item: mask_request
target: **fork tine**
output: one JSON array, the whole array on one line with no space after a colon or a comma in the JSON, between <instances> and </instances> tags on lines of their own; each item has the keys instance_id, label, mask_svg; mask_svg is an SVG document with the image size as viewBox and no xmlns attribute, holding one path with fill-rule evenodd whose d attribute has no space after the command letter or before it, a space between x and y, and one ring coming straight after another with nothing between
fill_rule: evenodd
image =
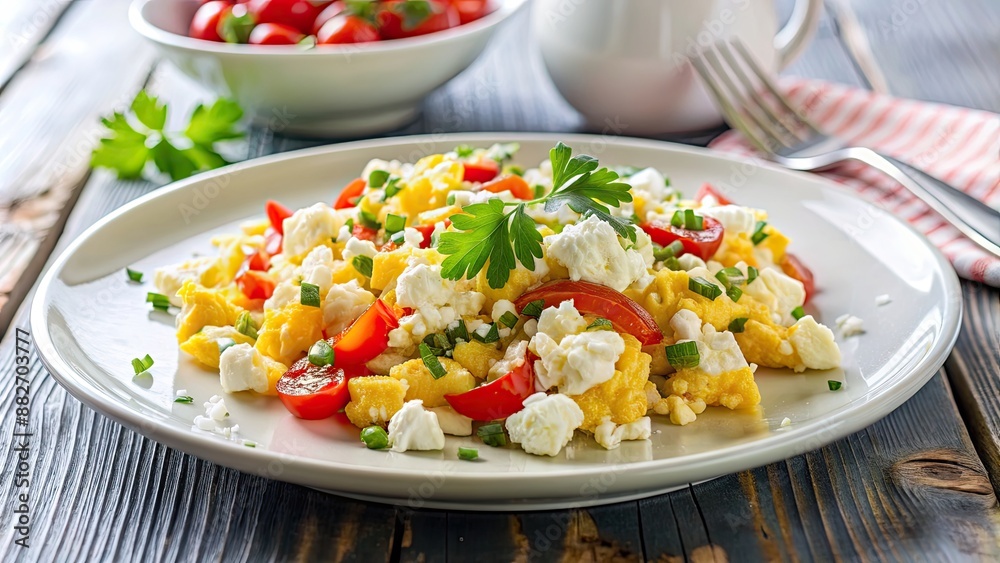
<instances>
[{"instance_id":1,"label":"fork tine","mask_svg":"<svg viewBox=\"0 0 1000 563\"><path fill-rule=\"evenodd\" d=\"M713 72L706 63L702 54L690 58L690 61L719 104L724 115L731 126L743 133L753 146L762 152L769 153L770 149L757 131L749 125L723 90Z\"/></svg>"},{"instance_id":2,"label":"fork tine","mask_svg":"<svg viewBox=\"0 0 1000 563\"><path fill-rule=\"evenodd\" d=\"M776 127L771 119L764 115L754 102L748 99L741 88L733 80L731 74L734 72L722 58L717 45L713 45L707 50L701 52L708 64L712 66L730 91L737 100L737 104L749 120L753 121L757 128L766 135L769 146L767 152L775 152L780 146L789 147L797 142L797 138L784 132L782 127Z\"/></svg>"},{"instance_id":3,"label":"fork tine","mask_svg":"<svg viewBox=\"0 0 1000 563\"><path fill-rule=\"evenodd\" d=\"M749 51L743 42L737 38L733 43L742 56L742 58L774 98L778 100L785 110L795 116L802 125L814 136L823 134L808 117L791 105L786 96L778 91L775 85L766 72L761 67L756 59Z\"/></svg>"},{"instance_id":4,"label":"fork tine","mask_svg":"<svg viewBox=\"0 0 1000 563\"><path fill-rule=\"evenodd\" d=\"M797 115L793 114L790 121L787 113L775 110L764 98L759 91L759 88L748 74L739 59L739 53L735 53L732 44L727 41L721 41L716 43L718 50L726 61L733 72L742 84L746 93L766 115L769 123L780 125L782 131L795 140L803 141L808 140L808 136L799 132L808 126L797 122ZM762 83L768 80L766 76L757 74L756 78ZM773 84L768 88L773 91ZM741 43L738 37L735 41Z\"/></svg>"}]
</instances>

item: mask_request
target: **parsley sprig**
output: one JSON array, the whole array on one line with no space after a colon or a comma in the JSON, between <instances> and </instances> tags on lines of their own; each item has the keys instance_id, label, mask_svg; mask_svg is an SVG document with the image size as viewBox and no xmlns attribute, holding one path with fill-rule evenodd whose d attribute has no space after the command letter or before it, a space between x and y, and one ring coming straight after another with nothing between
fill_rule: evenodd
<instances>
[{"instance_id":1,"label":"parsley sprig","mask_svg":"<svg viewBox=\"0 0 1000 563\"><path fill-rule=\"evenodd\" d=\"M543 258L542 237L536 228L535 221L525 212L529 205L544 204L545 212L554 212L565 204L580 215L593 215L610 224L621 237L636 242L635 226L628 219L612 215L608 206L619 207L622 202L631 202L630 185L618 181L618 174L607 168L598 168L598 160L588 155L573 156L571 148L561 142L549 151L553 172L553 189L547 194L527 202L504 202L497 198L463 207L463 213L449 217L456 231L440 234L438 250L447 256L442 264L442 276L449 279L473 278L487 266L487 280L491 288L503 288L518 261L529 270L534 270L535 260Z\"/></svg>"},{"instance_id":2,"label":"parsley sprig","mask_svg":"<svg viewBox=\"0 0 1000 563\"><path fill-rule=\"evenodd\" d=\"M201 171L217 168L230 163L217 150L217 142L243 137L243 133L235 129L244 112L237 103L228 99L219 99L209 106L200 104L195 108L183 132L165 131L168 107L142 89L131 104L128 112L115 112L112 116L101 119L107 130L90 157L92 166L112 169L122 179L134 179L142 176L149 161L173 180L179 180Z\"/></svg>"}]
</instances>

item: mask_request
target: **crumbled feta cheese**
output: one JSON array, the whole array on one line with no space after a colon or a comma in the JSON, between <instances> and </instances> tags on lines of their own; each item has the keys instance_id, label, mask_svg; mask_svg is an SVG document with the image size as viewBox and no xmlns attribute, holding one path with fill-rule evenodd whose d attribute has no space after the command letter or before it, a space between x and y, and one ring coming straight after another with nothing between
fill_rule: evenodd
<instances>
[{"instance_id":1,"label":"crumbled feta cheese","mask_svg":"<svg viewBox=\"0 0 1000 563\"><path fill-rule=\"evenodd\" d=\"M338 232L336 239L336 243L345 243L352 238L352 231L346 224L341 226Z\"/></svg>"},{"instance_id":2,"label":"crumbled feta cheese","mask_svg":"<svg viewBox=\"0 0 1000 563\"><path fill-rule=\"evenodd\" d=\"M283 281L277 284L270 298L265 301L264 306L265 311L280 309L292 303L299 302L301 291L300 286L290 281Z\"/></svg>"},{"instance_id":3,"label":"crumbled feta cheese","mask_svg":"<svg viewBox=\"0 0 1000 563\"><path fill-rule=\"evenodd\" d=\"M336 237L338 232L344 221L329 205L321 202L298 210L294 214L283 221L282 252L288 256L297 256L309 252L312 248Z\"/></svg>"},{"instance_id":4,"label":"crumbled feta cheese","mask_svg":"<svg viewBox=\"0 0 1000 563\"><path fill-rule=\"evenodd\" d=\"M526 452L537 455L555 456L572 440L575 430L583 423L584 415L579 406L570 398L561 394L547 395L543 393L536 393L524 400L522 410L508 417L505 424L512 442L519 443Z\"/></svg>"},{"instance_id":5,"label":"crumbled feta cheese","mask_svg":"<svg viewBox=\"0 0 1000 563\"><path fill-rule=\"evenodd\" d=\"M537 331L545 334L557 342L561 341L564 336L572 334L577 334L584 331L588 325L586 321L576 308L573 300L568 300L560 303L558 307L548 307L541 312L537 324Z\"/></svg>"},{"instance_id":6,"label":"crumbled feta cheese","mask_svg":"<svg viewBox=\"0 0 1000 563\"><path fill-rule=\"evenodd\" d=\"M529 347L540 359L535 362L536 388L548 389L556 386L562 394L575 395L583 393L589 389L608 380L614 375L615 364L625 348L623 339L616 331L595 331L568 335L557 342L541 331L531 339Z\"/></svg>"},{"instance_id":7,"label":"crumbled feta cheese","mask_svg":"<svg viewBox=\"0 0 1000 563\"><path fill-rule=\"evenodd\" d=\"M375 296L370 292L359 286L357 280L351 279L348 283L332 285L323 300L323 307L324 323L327 334L337 334L349 326L375 301Z\"/></svg>"},{"instance_id":8,"label":"crumbled feta cheese","mask_svg":"<svg viewBox=\"0 0 1000 563\"><path fill-rule=\"evenodd\" d=\"M875 304L878 306L883 306L888 304L892 301L890 296L887 294L881 294L875 298Z\"/></svg>"},{"instance_id":9,"label":"crumbled feta cheese","mask_svg":"<svg viewBox=\"0 0 1000 563\"><path fill-rule=\"evenodd\" d=\"M693 270L700 268L707 268L706 264L702 259L695 255L690 253L686 253L677 258L678 262L683 270L690 272Z\"/></svg>"},{"instance_id":10,"label":"crumbled feta cheese","mask_svg":"<svg viewBox=\"0 0 1000 563\"><path fill-rule=\"evenodd\" d=\"M648 274L648 265L642 254L634 249L625 250L612 226L594 215L584 220L567 226L561 233L545 237L546 253L567 268L571 279L575 281L581 280L602 284L617 290L622 291L637 280Z\"/></svg>"},{"instance_id":11,"label":"crumbled feta cheese","mask_svg":"<svg viewBox=\"0 0 1000 563\"><path fill-rule=\"evenodd\" d=\"M505 299L497 300L491 310L491 316L494 322L499 322L504 313L509 312L516 316L518 314L514 305L511 301Z\"/></svg>"},{"instance_id":12,"label":"crumbled feta cheese","mask_svg":"<svg viewBox=\"0 0 1000 563\"><path fill-rule=\"evenodd\" d=\"M445 442L445 437L435 413L424 409L422 400L412 400L405 403L401 409L392 416L388 426L388 438L392 451L403 452L410 450L438 450L443 449Z\"/></svg>"},{"instance_id":13,"label":"crumbled feta cheese","mask_svg":"<svg viewBox=\"0 0 1000 563\"><path fill-rule=\"evenodd\" d=\"M523 329L526 336L530 337L534 336L537 332L537 326L538 324L536 319L529 319L523 324Z\"/></svg>"},{"instance_id":14,"label":"crumbled feta cheese","mask_svg":"<svg viewBox=\"0 0 1000 563\"><path fill-rule=\"evenodd\" d=\"M806 315L800 319L791 327L789 341L802 361L802 365L794 367L796 372L800 372L806 369L832 369L839 366L841 359L840 351L836 344L832 331L827 327L817 323L811 315Z\"/></svg>"},{"instance_id":15,"label":"crumbled feta cheese","mask_svg":"<svg viewBox=\"0 0 1000 563\"><path fill-rule=\"evenodd\" d=\"M374 242L366 240L357 239L352 237L347 242L344 250L342 254L343 260L350 263L355 256L366 256L370 258L374 258L377 252Z\"/></svg>"},{"instance_id":16,"label":"crumbled feta cheese","mask_svg":"<svg viewBox=\"0 0 1000 563\"><path fill-rule=\"evenodd\" d=\"M610 417L605 417L599 425L595 428L594 435L596 441L606 449L617 449L623 440L641 440L648 439L651 434L651 422L649 417L643 417L633 422L621 425L617 425L612 421Z\"/></svg>"},{"instance_id":17,"label":"crumbled feta cheese","mask_svg":"<svg viewBox=\"0 0 1000 563\"><path fill-rule=\"evenodd\" d=\"M674 329L675 337L678 343L688 341L695 341L699 352L700 360L697 368L709 375L715 376L749 367L737 342L733 333L727 331L719 332L710 324L702 324L700 318L693 312L682 308L670 319L670 326Z\"/></svg>"},{"instance_id":18,"label":"crumbled feta cheese","mask_svg":"<svg viewBox=\"0 0 1000 563\"><path fill-rule=\"evenodd\" d=\"M213 420L217 422L222 422L229 416L229 412L223 400L219 400L218 402L213 403L211 407L206 410L206 415Z\"/></svg>"},{"instance_id":19,"label":"crumbled feta cheese","mask_svg":"<svg viewBox=\"0 0 1000 563\"><path fill-rule=\"evenodd\" d=\"M747 235L748 237L752 235L755 229L757 220L753 209L735 205L724 205L715 207L703 207L698 210L699 214L716 219L723 227L726 235L737 235L741 233Z\"/></svg>"},{"instance_id":20,"label":"crumbled feta cheese","mask_svg":"<svg viewBox=\"0 0 1000 563\"><path fill-rule=\"evenodd\" d=\"M528 345L528 340L521 340L510 344L506 349L504 357L491 366L488 373L488 379L491 381L502 376L520 366L525 362Z\"/></svg>"},{"instance_id":21,"label":"crumbled feta cheese","mask_svg":"<svg viewBox=\"0 0 1000 563\"><path fill-rule=\"evenodd\" d=\"M404 241L403 246L409 246L415 248L420 248L423 243L423 234L417 229L410 227L405 227L403 233L403 239Z\"/></svg>"},{"instance_id":22,"label":"crumbled feta cheese","mask_svg":"<svg viewBox=\"0 0 1000 563\"><path fill-rule=\"evenodd\" d=\"M743 287L743 291L767 307L772 313L773 320L785 326L791 326L796 320L790 313L796 308L804 304L805 298L805 291L802 283L774 268L766 268L760 270L758 278Z\"/></svg>"},{"instance_id":23,"label":"crumbled feta cheese","mask_svg":"<svg viewBox=\"0 0 1000 563\"><path fill-rule=\"evenodd\" d=\"M657 170L653 168L646 168L635 173L628 177L627 183L631 186L633 195L651 203L655 203L663 201L668 193L665 180L662 174Z\"/></svg>"},{"instance_id":24,"label":"crumbled feta cheese","mask_svg":"<svg viewBox=\"0 0 1000 563\"><path fill-rule=\"evenodd\" d=\"M849 314L845 314L836 319L836 324L842 335L845 337L861 334L865 332L863 322L861 318Z\"/></svg>"},{"instance_id":25,"label":"crumbled feta cheese","mask_svg":"<svg viewBox=\"0 0 1000 563\"><path fill-rule=\"evenodd\" d=\"M333 255L331 249L323 244L312 249L303 261L299 269L299 276L303 282L312 284L318 286L321 294L327 292L333 284L332 280L334 264Z\"/></svg>"},{"instance_id":26,"label":"crumbled feta cheese","mask_svg":"<svg viewBox=\"0 0 1000 563\"><path fill-rule=\"evenodd\" d=\"M174 392L176 397L181 397L189 395L186 389L178 389Z\"/></svg>"},{"instance_id":27,"label":"crumbled feta cheese","mask_svg":"<svg viewBox=\"0 0 1000 563\"><path fill-rule=\"evenodd\" d=\"M440 265L415 264L407 267L397 279L396 292L398 306L413 308L413 313L400 319L400 327L390 332L390 346L404 348L413 343L418 342L428 334L442 331L451 323L462 317L477 316L485 301L485 297L482 293L469 290L471 283L446 280L441 277L441 269Z\"/></svg>"},{"instance_id":28,"label":"crumbled feta cheese","mask_svg":"<svg viewBox=\"0 0 1000 563\"><path fill-rule=\"evenodd\" d=\"M472 419L458 413L449 406L439 406L427 409L436 415L440 427L444 434L458 436L470 436L472 433Z\"/></svg>"},{"instance_id":29,"label":"crumbled feta cheese","mask_svg":"<svg viewBox=\"0 0 1000 563\"><path fill-rule=\"evenodd\" d=\"M263 358L259 352L249 344L244 343L230 346L224 350L220 358L220 382L224 392L231 393L247 390L252 390L263 393L268 390L269 384Z\"/></svg>"}]
</instances>

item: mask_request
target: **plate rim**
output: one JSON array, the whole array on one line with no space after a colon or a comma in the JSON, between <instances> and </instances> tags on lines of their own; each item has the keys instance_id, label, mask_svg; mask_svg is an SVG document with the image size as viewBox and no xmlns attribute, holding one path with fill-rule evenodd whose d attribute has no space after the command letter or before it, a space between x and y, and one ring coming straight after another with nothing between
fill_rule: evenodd
<instances>
[{"instance_id":1,"label":"plate rim","mask_svg":"<svg viewBox=\"0 0 1000 563\"><path fill-rule=\"evenodd\" d=\"M427 476L426 470L363 466L300 456L263 448L249 448L143 416L141 412L102 394L60 356L49 334L46 311L53 282L79 247L100 230L133 209L168 194L233 172L287 161L352 150L368 150L399 146L415 146L422 142L455 143L534 141L577 143L591 145L598 142L622 148L635 147L718 159L732 163L747 164L802 180L807 179L865 205L874 205L822 176L789 170L758 158L729 154L665 141L616 136L550 132L470 132L389 137L323 145L253 158L162 186L117 208L80 233L52 262L41 279L30 307L30 327L39 359L59 384L85 405L155 441L221 465L251 472L275 460L296 465L304 471L337 472L345 476L392 476L413 479ZM888 213L897 225L909 230L932 254L941 273L944 295L941 335L918 363L905 372L912 375L903 383L887 388L860 410L845 405L825 417L764 438L728 447L725 457L708 451L668 459L621 462L623 473L679 470L703 473L697 479L715 477L774 462L814 450L859 431L888 415L919 391L943 366L957 339L963 314L963 300L958 276L943 254L910 224ZM504 479L510 483L552 481L567 478L588 478L608 471L600 465L576 466L569 464L539 473L501 471L480 473L446 472L450 478L472 485ZM267 477L314 486L300 478L282 479L282 475ZM344 486L345 491L366 492L359 488ZM447 498L442 489L439 498Z\"/></svg>"}]
</instances>

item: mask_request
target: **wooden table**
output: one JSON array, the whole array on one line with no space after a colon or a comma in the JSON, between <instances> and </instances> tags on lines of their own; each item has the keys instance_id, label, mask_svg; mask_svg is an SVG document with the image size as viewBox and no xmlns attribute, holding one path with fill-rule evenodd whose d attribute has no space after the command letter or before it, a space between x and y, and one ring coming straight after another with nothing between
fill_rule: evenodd
<instances>
[{"instance_id":1,"label":"wooden table","mask_svg":"<svg viewBox=\"0 0 1000 563\"><path fill-rule=\"evenodd\" d=\"M510 514L416 511L352 501L210 464L148 440L88 409L65 392L31 355L31 548L13 545L15 454L3 458L0 558L5 561L315 559L430 561L459 560L564 560L955 559L997 557L1000 523L994 486L1000 484L1000 291L963 282L966 313L958 343L945 368L905 405L872 427L811 453L646 500L578 510ZM143 84L168 100L176 118L207 96L154 57L153 50L127 28L126 1L6 0L0 24L0 232L0 328L10 328L0 346L4 441L14 432L15 328L28 328L23 303L48 256L102 216L159 184L118 181L104 172L90 172L85 165L97 131L96 117L124 105ZM853 11L894 94L1000 111L1000 5L994 0L853 0ZM525 13L507 25L476 65L427 99L421 120L397 134L479 130L578 131L581 121L550 86L529 38ZM851 20L825 15L815 43L788 72L862 85L842 40ZM242 148L247 158L314 145L256 127Z\"/></svg>"}]
</instances>

